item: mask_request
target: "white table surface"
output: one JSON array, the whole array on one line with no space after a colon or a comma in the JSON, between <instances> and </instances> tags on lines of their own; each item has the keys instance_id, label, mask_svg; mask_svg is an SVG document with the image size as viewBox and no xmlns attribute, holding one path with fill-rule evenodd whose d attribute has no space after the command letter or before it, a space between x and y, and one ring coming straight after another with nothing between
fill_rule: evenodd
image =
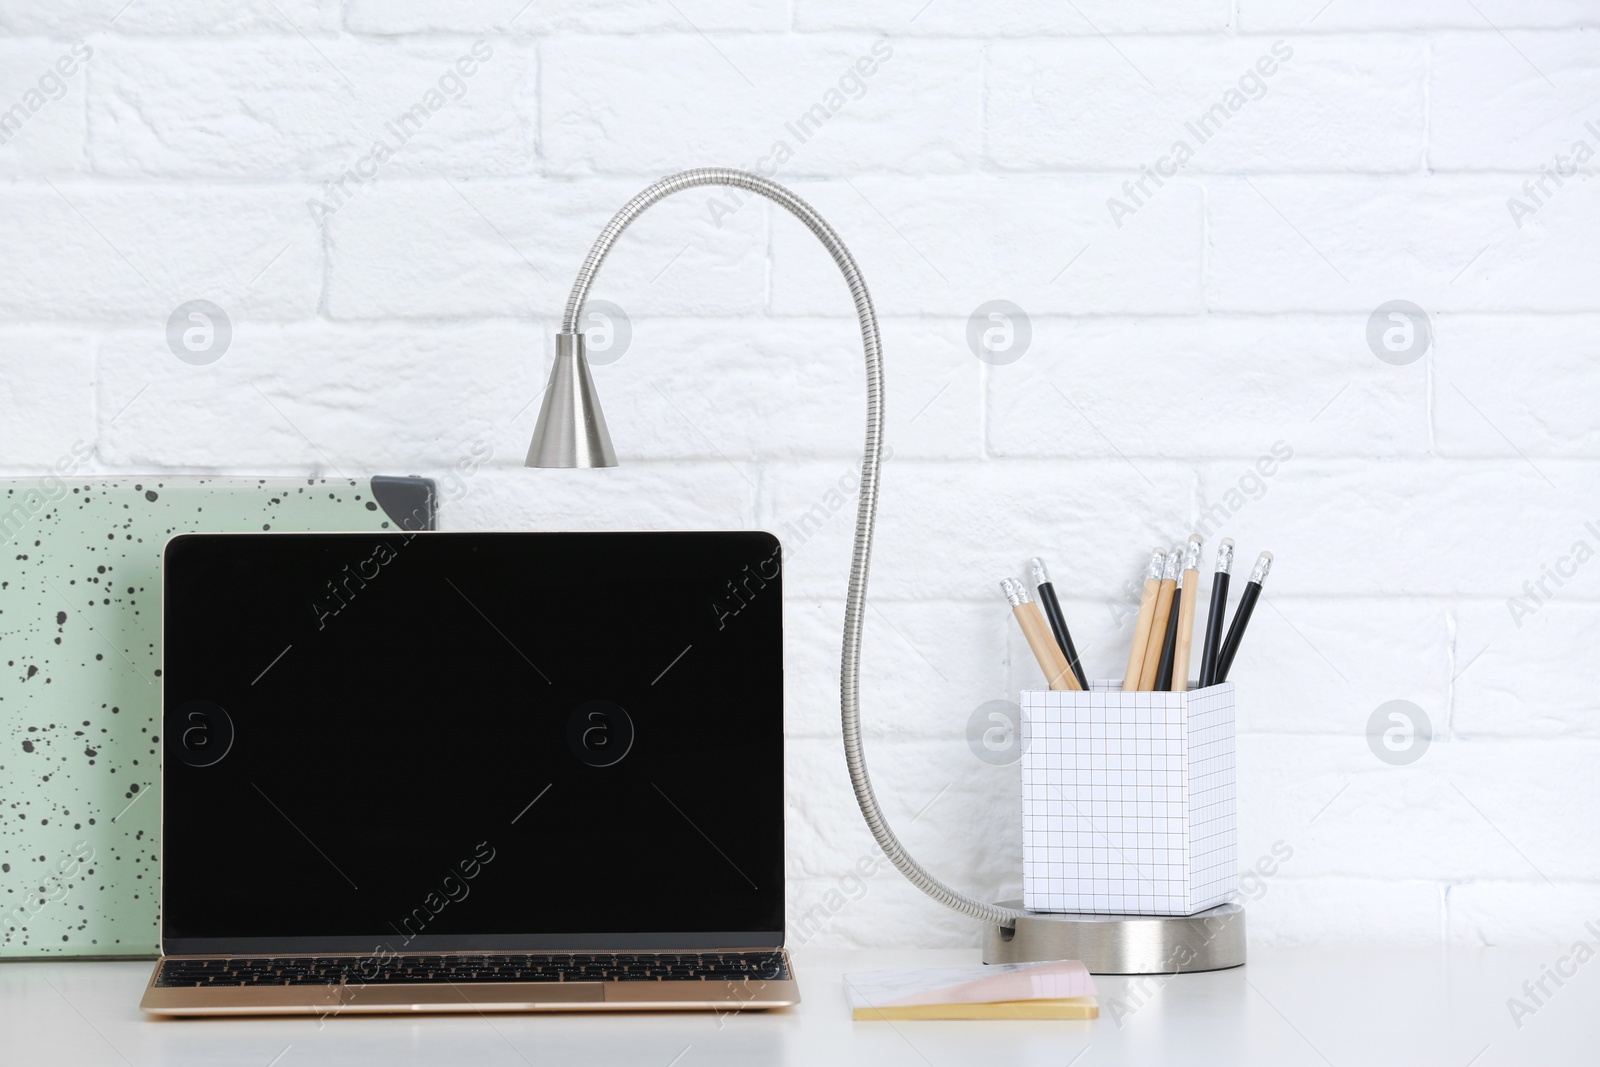
<instances>
[{"instance_id":1,"label":"white table surface","mask_svg":"<svg viewBox=\"0 0 1600 1067\"><path fill-rule=\"evenodd\" d=\"M1255 952L1246 968L1161 980L1098 977L1102 1014L1098 1020L1049 1022L851 1022L840 975L868 969L976 963L977 951L798 951L794 959L805 1002L794 1010L718 1017L708 1014L419 1016L197 1020L150 1020L136 1009L151 967L149 962L0 962L0 1063L7 1066L188 1064L290 1067L319 1064L400 1066L429 1064L696 1067L707 1064L908 1067L1140 1064L1405 1065L1600 1064L1600 959L1586 963L1518 1028L1505 1002L1565 952L1499 949L1418 949L1365 951L1285 950Z\"/></svg>"}]
</instances>

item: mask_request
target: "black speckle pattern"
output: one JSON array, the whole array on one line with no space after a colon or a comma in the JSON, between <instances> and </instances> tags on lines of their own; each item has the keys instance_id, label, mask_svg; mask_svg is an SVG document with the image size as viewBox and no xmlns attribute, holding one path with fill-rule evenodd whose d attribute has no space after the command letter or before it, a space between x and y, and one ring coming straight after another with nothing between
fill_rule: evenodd
<instances>
[{"instance_id":1,"label":"black speckle pattern","mask_svg":"<svg viewBox=\"0 0 1600 1067\"><path fill-rule=\"evenodd\" d=\"M0 479L0 958L57 955L153 955L157 950L158 799L145 796L158 791L160 696L159 560L166 538L185 531L369 530L388 525L370 510L369 483L346 479L238 479L180 478L160 480Z\"/></svg>"}]
</instances>

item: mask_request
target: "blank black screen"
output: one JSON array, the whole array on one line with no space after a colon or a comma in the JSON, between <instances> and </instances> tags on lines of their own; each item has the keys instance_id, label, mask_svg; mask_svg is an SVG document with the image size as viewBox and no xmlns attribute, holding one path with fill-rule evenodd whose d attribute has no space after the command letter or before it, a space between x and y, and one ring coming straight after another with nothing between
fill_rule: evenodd
<instances>
[{"instance_id":1,"label":"blank black screen","mask_svg":"<svg viewBox=\"0 0 1600 1067\"><path fill-rule=\"evenodd\" d=\"M164 567L163 949L167 952L313 951L718 947L782 943L783 918L782 598L777 540L767 533L509 533L279 534L181 535L167 544Z\"/></svg>"}]
</instances>

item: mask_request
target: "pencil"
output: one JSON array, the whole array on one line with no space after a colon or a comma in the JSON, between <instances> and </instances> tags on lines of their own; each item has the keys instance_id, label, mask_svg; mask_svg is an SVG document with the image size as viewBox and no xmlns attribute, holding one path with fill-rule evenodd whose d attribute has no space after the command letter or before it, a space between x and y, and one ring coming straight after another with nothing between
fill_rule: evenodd
<instances>
[{"instance_id":1,"label":"pencil","mask_svg":"<svg viewBox=\"0 0 1600 1067\"><path fill-rule=\"evenodd\" d=\"M1180 570L1173 592L1172 602L1154 683L1152 687L1154 691L1170 691L1172 686L1181 610L1184 603L1182 573Z\"/></svg>"},{"instance_id":2,"label":"pencil","mask_svg":"<svg viewBox=\"0 0 1600 1067\"><path fill-rule=\"evenodd\" d=\"M1165 558L1151 625L1149 642L1146 647L1138 691L1150 691L1154 689L1162 648L1166 637L1176 583L1179 562L1182 556L1181 550L1173 549Z\"/></svg>"},{"instance_id":3,"label":"pencil","mask_svg":"<svg viewBox=\"0 0 1600 1067\"><path fill-rule=\"evenodd\" d=\"M1036 556L1031 559L1031 566L1041 607L1058 644L1065 656L1081 688L1087 691L1089 684L1073 642L1053 584L1042 559Z\"/></svg>"},{"instance_id":4,"label":"pencil","mask_svg":"<svg viewBox=\"0 0 1600 1067\"><path fill-rule=\"evenodd\" d=\"M1155 606L1165 559L1165 552L1157 546L1153 551L1146 573L1146 578L1139 611L1136 618L1131 651L1122 686L1123 691L1137 691L1146 648L1149 641Z\"/></svg>"},{"instance_id":5,"label":"pencil","mask_svg":"<svg viewBox=\"0 0 1600 1067\"><path fill-rule=\"evenodd\" d=\"M1215 682L1220 683L1226 680L1256 604L1261 594L1262 584L1269 572L1273 558L1272 553L1263 551L1259 556L1241 596L1240 602L1220 650Z\"/></svg>"},{"instance_id":6,"label":"pencil","mask_svg":"<svg viewBox=\"0 0 1600 1067\"><path fill-rule=\"evenodd\" d=\"M1053 690L1076 690L1081 688L1063 653L1050 632L1037 604L1031 600L1021 582L1008 576L1000 584L1009 601L1022 632L1047 680L1048 687Z\"/></svg>"},{"instance_id":7,"label":"pencil","mask_svg":"<svg viewBox=\"0 0 1600 1067\"><path fill-rule=\"evenodd\" d=\"M1183 591L1172 677L1171 692L1186 692L1189 686L1189 668L1194 619L1199 598L1199 575L1198 568L1203 539L1198 535L1192 535L1186 548L1183 569L1179 578L1179 590Z\"/></svg>"},{"instance_id":8,"label":"pencil","mask_svg":"<svg viewBox=\"0 0 1600 1067\"><path fill-rule=\"evenodd\" d=\"M1202 688L1212 685L1215 681L1218 651L1222 637L1234 543L1231 538L1224 538L1219 545L1216 557L1216 563L1201 661L1199 682Z\"/></svg>"}]
</instances>

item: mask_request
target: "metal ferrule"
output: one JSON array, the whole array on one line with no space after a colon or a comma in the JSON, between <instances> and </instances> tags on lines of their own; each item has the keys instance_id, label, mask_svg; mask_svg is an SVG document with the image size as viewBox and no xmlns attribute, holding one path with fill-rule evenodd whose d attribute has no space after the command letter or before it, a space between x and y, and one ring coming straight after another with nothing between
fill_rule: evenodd
<instances>
[{"instance_id":1,"label":"metal ferrule","mask_svg":"<svg viewBox=\"0 0 1600 1067\"><path fill-rule=\"evenodd\" d=\"M1223 574L1231 573L1234 551L1234 541L1230 538L1224 538L1219 544L1216 557L1216 573Z\"/></svg>"},{"instance_id":2,"label":"metal ferrule","mask_svg":"<svg viewBox=\"0 0 1600 1067\"><path fill-rule=\"evenodd\" d=\"M1031 557L1030 564L1035 586L1047 584L1051 581L1046 565L1040 557Z\"/></svg>"},{"instance_id":3,"label":"metal ferrule","mask_svg":"<svg viewBox=\"0 0 1600 1067\"><path fill-rule=\"evenodd\" d=\"M1259 555L1248 581L1259 585L1264 582L1270 570L1273 559L1272 553L1264 550Z\"/></svg>"},{"instance_id":4,"label":"metal ferrule","mask_svg":"<svg viewBox=\"0 0 1600 1067\"><path fill-rule=\"evenodd\" d=\"M1011 605L1015 607L1031 602L1031 598L1023 584L1015 578L1009 576L1001 580L1000 585Z\"/></svg>"},{"instance_id":5,"label":"metal ferrule","mask_svg":"<svg viewBox=\"0 0 1600 1067\"><path fill-rule=\"evenodd\" d=\"M1182 566L1183 570L1198 570L1203 543L1203 539L1198 535L1192 535L1185 547L1183 562Z\"/></svg>"},{"instance_id":6,"label":"metal ferrule","mask_svg":"<svg viewBox=\"0 0 1600 1067\"><path fill-rule=\"evenodd\" d=\"M1146 574L1146 580L1161 580L1165 565L1166 551L1158 547L1153 550Z\"/></svg>"},{"instance_id":7,"label":"metal ferrule","mask_svg":"<svg viewBox=\"0 0 1600 1067\"><path fill-rule=\"evenodd\" d=\"M1170 580L1175 581L1179 573L1179 566L1182 556L1181 550L1176 548L1167 554L1163 564L1161 577L1163 581Z\"/></svg>"}]
</instances>

